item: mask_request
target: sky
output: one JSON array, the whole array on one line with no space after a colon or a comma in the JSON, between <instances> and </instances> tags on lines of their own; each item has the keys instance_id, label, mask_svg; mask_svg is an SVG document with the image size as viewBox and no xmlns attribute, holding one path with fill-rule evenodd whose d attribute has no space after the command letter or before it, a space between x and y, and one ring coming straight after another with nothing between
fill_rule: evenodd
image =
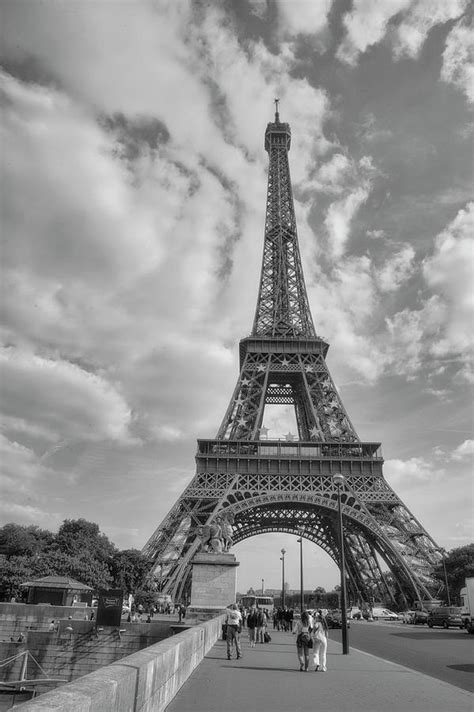
<instances>
[{"instance_id":1,"label":"sky","mask_svg":"<svg viewBox=\"0 0 474 712\"><path fill-rule=\"evenodd\" d=\"M263 247L267 173L264 132L274 113L273 98L280 98L280 118L292 126L290 165L304 274L316 329L331 345L326 361L360 439L382 443L387 481L438 544L448 550L473 542L472 328L474 300L472 170L472 105L474 94L469 8L466 0L185 0L68 2L4 0L1 5L0 81L2 86L1 211L1 477L0 526L10 521L56 530L65 518L92 520L120 548L142 548L195 474L196 438L215 438L238 376L238 341L250 333L256 305ZM237 544L238 588L281 586L280 548L286 548L286 577L291 589L299 585L299 544L288 534L264 534ZM325 553L309 542L304 545L305 588L331 587L339 581L338 569ZM280 408L265 415L270 438L280 438L292 428L292 413Z\"/></svg>"}]
</instances>

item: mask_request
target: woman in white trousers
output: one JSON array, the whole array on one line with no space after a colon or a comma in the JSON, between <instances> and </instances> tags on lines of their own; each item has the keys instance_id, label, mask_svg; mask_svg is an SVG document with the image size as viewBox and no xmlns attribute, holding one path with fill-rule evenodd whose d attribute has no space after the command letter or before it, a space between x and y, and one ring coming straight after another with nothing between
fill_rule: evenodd
<instances>
[{"instance_id":1,"label":"woman in white trousers","mask_svg":"<svg viewBox=\"0 0 474 712\"><path fill-rule=\"evenodd\" d=\"M328 626L325 618L320 609L315 617L313 632L313 660L315 667L315 671L326 672L327 668L326 658L327 654Z\"/></svg>"}]
</instances>

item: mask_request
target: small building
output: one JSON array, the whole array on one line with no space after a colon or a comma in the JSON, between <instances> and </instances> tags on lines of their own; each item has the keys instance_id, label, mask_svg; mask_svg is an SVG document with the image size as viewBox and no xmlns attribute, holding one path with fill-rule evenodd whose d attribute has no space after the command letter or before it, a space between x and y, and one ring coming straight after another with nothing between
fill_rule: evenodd
<instances>
[{"instance_id":1,"label":"small building","mask_svg":"<svg viewBox=\"0 0 474 712\"><path fill-rule=\"evenodd\" d=\"M76 604L81 605L91 605L93 589L89 586L69 577L50 575L35 580L22 583L20 587L28 589L27 604L40 604L44 603L53 605L72 606Z\"/></svg>"}]
</instances>

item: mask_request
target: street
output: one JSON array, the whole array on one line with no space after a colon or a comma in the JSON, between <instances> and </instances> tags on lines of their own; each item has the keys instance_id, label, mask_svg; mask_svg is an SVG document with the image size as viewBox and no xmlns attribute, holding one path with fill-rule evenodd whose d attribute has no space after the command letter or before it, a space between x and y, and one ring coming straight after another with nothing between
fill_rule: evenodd
<instances>
[{"instance_id":1,"label":"street","mask_svg":"<svg viewBox=\"0 0 474 712\"><path fill-rule=\"evenodd\" d=\"M474 636L458 629L429 628L425 626L404 625L400 623L384 622L350 621L349 638L349 645L366 652L434 677L469 691L474 691ZM330 639L341 642L341 630L330 630Z\"/></svg>"}]
</instances>

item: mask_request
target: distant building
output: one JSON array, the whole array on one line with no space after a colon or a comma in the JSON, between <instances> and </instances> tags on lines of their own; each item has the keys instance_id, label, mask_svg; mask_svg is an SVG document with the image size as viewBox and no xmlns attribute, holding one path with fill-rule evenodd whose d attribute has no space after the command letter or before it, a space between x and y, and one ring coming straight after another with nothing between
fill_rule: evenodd
<instances>
[{"instance_id":1,"label":"distant building","mask_svg":"<svg viewBox=\"0 0 474 712\"><path fill-rule=\"evenodd\" d=\"M22 588L28 588L28 594L27 603L32 604L37 604L44 603L54 605L67 606L71 606L76 603L84 605L91 605L93 589L89 586L68 577L50 575L20 584Z\"/></svg>"}]
</instances>

